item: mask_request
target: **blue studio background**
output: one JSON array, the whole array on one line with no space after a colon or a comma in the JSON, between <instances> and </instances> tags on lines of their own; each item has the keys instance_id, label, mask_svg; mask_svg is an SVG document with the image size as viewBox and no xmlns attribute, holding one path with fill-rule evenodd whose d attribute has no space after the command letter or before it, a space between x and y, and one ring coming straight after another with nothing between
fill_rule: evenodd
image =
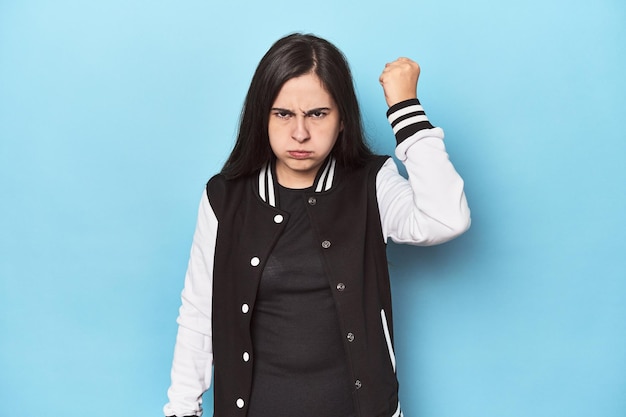
<instances>
[{"instance_id":1,"label":"blue studio background","mask_svg":"<svg viewBox=\"0 0 626 417\"><path fill-rule=\"evenodd\" d=\"M393 153L393 137L385 118L385 103L377 79L385 63L401 55L415 58L422 66L419 95L432 121L445 129L448 152L465 181L473 220L471 231L457 240L431 249L390 245L401 399L406 417L519 417L586 416L621 417L626 416L626 138L623 127L626 104L626 3L616 0L515 0L507 2L447 0L286 3L249 2L114 0L0 0L0 416L159 416L165 400L176 328L175 321L199 199L206 180L220 169L232 146L241 105L255 66L274 40L293 31L313 32L338 44L352 65L367 129L377 152Z\"/></svg>"}]
</instances>

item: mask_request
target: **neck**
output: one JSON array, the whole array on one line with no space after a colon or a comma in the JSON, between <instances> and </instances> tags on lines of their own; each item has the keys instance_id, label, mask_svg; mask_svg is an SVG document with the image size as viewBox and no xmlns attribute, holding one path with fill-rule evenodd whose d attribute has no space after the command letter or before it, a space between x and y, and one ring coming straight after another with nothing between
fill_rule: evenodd
<instances>
[{"instance_id":1,"label":"neck","mask_svg":"<svg viewBox=\"0 0 626 417\"><path fill-rule=\"evenodd\" d=\"M277 182L282 186L286 188L293 189L303 189L311 187L314 184L315 176L304 176L286 175L282 173L277 170L276 174L277 176Z\"/></svg>"}]
</instances>

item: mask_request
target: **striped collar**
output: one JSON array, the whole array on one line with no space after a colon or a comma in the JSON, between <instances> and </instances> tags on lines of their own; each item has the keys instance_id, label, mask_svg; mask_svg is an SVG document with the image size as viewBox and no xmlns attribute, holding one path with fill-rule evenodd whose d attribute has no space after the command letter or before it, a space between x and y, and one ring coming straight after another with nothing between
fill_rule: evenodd
<instances>
[{"instance_id":1,"label":"striped collar","mask_svg":"<svg viewBox=\"0 0 626 417\"><path fill-rule=\"evenodd\" d=\"M275 161L270 161L261 169L258 175L258 192L261 199L272 207L277 207L278 198L277 193L278 185L275 173ZM324 163L318 172L313 185L316 193L327 191L331 189L335 180L336 166L336 159L330 156Z\"/></svg>"}]
</instances>

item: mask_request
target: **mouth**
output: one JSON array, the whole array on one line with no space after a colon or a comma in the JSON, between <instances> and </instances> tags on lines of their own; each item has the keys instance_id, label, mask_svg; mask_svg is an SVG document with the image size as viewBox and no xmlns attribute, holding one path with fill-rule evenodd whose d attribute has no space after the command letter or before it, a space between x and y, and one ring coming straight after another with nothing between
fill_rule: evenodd
<instances>
[{"instance_id":1,"label":"mouth","mask_svg":"<svg viewBox=\"0 0 626 417\"><path fill-rule=\"evenodd\" d=\"M295 150L286 152L293 158L296 159L305 159L311 156L313 152L309 151Z\"/></svg>"}]
</instances>

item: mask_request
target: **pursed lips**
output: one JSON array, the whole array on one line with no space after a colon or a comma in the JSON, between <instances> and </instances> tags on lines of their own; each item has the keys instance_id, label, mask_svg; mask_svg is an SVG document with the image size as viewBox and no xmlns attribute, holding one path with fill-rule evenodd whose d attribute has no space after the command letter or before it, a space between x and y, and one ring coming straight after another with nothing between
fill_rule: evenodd
<instances>
[{"instance_id":1,"label":"pursed lips","mask_svg":"<svg viewBox=\"0 0 626 417\"><path fill-rule=\"evenodd\" d=\"M292 157L296 159L303 159L307 158L313 153L312 151L296 150L287 151L287 153Z\"/></svg>"}]
</instances>

